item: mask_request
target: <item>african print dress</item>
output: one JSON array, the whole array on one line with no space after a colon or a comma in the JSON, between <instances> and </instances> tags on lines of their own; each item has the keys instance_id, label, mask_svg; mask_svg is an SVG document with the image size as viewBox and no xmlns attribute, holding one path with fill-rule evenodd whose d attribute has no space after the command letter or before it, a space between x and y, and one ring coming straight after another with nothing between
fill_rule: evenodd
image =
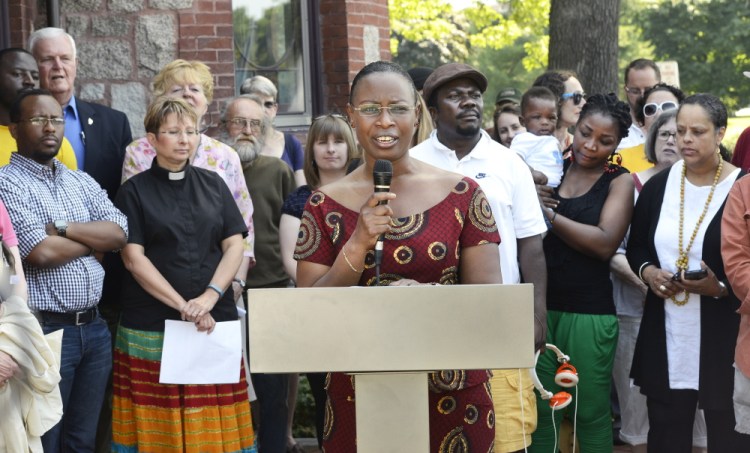
<instances>
[{"instance_id":1,"label":"african print dress","mask_svg":"<svg viewBox=\"0 0 750 453\"><path fill-rule=\"evenodd\" d=\"M462 247L469 247L487 243L499 243L499 234L485 195L474 181L464 177L445 199L425 212L393 220L391 232L385 236L383 261L381 265L381 286L402 279L413 279L422 283L459 284L459 260ZM446 370L429 374L430 452L490 452L494 441L494 415L489 386L490 371ZM354 230L359 213L348 209L323 193L316 190L310 198L303 215L295 255L297 259L331 266ZM328 375L327 386L328 395L323 447L326 453L356 452L355 414L353 377L339 372ZM369 251L365 260L365 269L358 284L364 286L375 285L374 251Z\"/></svg>"}]
</instances>

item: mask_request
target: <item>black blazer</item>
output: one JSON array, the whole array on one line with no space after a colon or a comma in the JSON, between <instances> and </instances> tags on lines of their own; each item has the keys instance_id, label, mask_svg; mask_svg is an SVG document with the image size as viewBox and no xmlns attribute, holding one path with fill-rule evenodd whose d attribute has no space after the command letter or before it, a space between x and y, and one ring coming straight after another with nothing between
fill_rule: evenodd
<instances>
[{"instance_id":1,"label":"black blazer","mask_svg":"<svg viewBox=\"0 0 750 453\"><path fill-rule=\"evenodd\" d=\"M84 171L94 178L107 192L109 198L113 200L120 185L125 152L125 148L132 142L132 135L129 122L125 114L121 112L99 104L86 102L76 98L76 103L82 130L85 136L86 155L85 153Z\"/></svg>"},{"instance_id":2,"label":"black blazer","mask_svg":"<svg viewBox=\"0 0 750 453\"><path fill-rule=\"evenodd\" d=\"M702 248L702 258L720 280L727 286L729 296L716 300L709 296L701 296L701 328L699 386L699 400L701 408L716 410L732 410L732 399L734 380L734 354L740 318L736 311L740 305L727 280L721 256L721 221L726 199L707 227ZM655 295L649 288L644 307L644 312L634 353L631 376L647 397L668 402L669 381L667 358L664 303L669 303ZM659 219L667 181L670 169L666 169L650 179L643 187L634 210L626 254L631 267L636 274L643 262L650 262L661 268L654 245L654 235ZM738 178L746 174L741 171Z\"/></svg>"},{"instance_id":3,"label":"black blazer","mask_svg":"<svg viewBox=\"0 0 750 453\"><path fill-rule=\"evenodd\" d=\"M76 98L79 119L85 138L85 159L83 169L107 192L109 199L113 201L120 186L125 149L133 140L129 122L125 114L121 112L99 104L86 102ZM126 271L118 253L105 253L104 258L105 277L99 307L101 314L111 323L116 323L119 317L119 302L122 277Z\"/></svg>"}]
</instances>

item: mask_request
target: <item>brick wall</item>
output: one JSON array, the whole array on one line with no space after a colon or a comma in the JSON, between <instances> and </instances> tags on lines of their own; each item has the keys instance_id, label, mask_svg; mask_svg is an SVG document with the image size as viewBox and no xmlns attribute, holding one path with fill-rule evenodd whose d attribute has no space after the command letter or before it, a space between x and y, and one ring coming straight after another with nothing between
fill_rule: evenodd
<instances>
[{"instance_id":1,"label":"brick wall","mask_svg":"<svg viewBox=\"0 0 750 453\"><path fill-rule=\"evenodd\" d=\"M235 89L232 20L232 0L194 0L192 8L179 11L178 17L179 29L179 36L178 57L188 60L200 60L210 67L214 76L214 100L209 108L209 114L215 119L211 122L216 125L226 101L234 97Z\"/></svg>"},{"instance_id":2,"label":"brick wall","mask_svg":"<svg viewBox=\"0 0 750 453\"><path fill-rule=\"evenodd\" d=\"M366 63L366 47L376 45L379 59L390 60L389 33L390 33L387 0L347 0L342 7L342 0L320 0L320 9L323 70L326 88L327 108L330 111L344 112L348 99L350 84L356 74ZM378 33L378 43L365 42L365 26L375 27Z\"/></svg>"},{"instance_id":3,"label":"brick wall","mask_svg":"<svg viewBox=\"0 0 750 453\"><path fill-rule=\"evenodd\" d=\"M9 22L11 46L25 48L28 37L33 27L34 21L37 15L36 8L37 3L35 1L13 0L8 1Z\"/></svg>"},{"instance_id":4,"label":"brick wall","mask_svg":"<svg viewBox=\"0 0 750 453\"><path fill-rule=\"evenodd\" d=\"M75 37L79 53L79 67L77 79L78 97L108 105L123 111L128 115L135 137L143 134L142 120L150 95L150 80L162 66L175 58L202 60L211 68L214 76L214 99L204 120L215 126L225 102L234 96L234 78L232 30L232 0L153 0L137 2L130 0L61 0L61 26ZM321 71L323 105L326 111L344 112L352 79L367 62L379 59L390 59L389 44L388 0L302 0L319 6L319 11L310 11L311 15L319 14L322 56ZM9 7L12 44L23 48L32 30L46 25L44 3L37 0L10 0Z\"/></svg>"}]
</instances>

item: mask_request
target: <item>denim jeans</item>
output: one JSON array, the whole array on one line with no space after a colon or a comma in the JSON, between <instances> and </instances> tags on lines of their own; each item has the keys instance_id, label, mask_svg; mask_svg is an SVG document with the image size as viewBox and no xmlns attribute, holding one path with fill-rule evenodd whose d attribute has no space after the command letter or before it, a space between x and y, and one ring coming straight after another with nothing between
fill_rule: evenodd
<instances>
[{"instance_id":1,"label":"denim jeans","mask_svg":"<svg viewBox=\"0 0 750 453\"><path fill-rule=\"evenodd\" d=\"M41 437L45 453L68 452L86 453L94 451L98 419L104 396L105 387L112 365L111 336L106 323L100 316L91 322L80 326L64 324L43 323L42 328L45 334L64 329L60 370L61 378L60 387L64 414L62 420L54 427Z\"/></svg>"},{"instance_id":2,"label":"denim jeans","mask_svg":"<svg viewBox=\"0 0 750 453\"><path fill-rule=\"evenodd\" d=\"M253 373L251 377L258 399L260 411L258 418L259 426L256 433L260 451L264 453L286 453L286 428L288 413L287 397L288 391L288 374L275 374Z\"/></svg>"}]
</instances>

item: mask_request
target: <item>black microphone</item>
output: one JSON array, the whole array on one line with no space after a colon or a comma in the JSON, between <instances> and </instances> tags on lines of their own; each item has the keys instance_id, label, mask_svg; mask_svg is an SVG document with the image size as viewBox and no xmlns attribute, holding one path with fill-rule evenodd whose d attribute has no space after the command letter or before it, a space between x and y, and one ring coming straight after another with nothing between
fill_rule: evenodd
<instances>
[{"instance_id":1,"label":"black microphone","mask_svg":"<svg viewBox=\"0 0 750 453\"><path fill-rule=\"evenodd\" d=\"M389 192L393 171L391 161L380 159L375 162L373 171L374 191L375 193L382 192ZM381 234L376 242L375 251L375 263L377 267L382 263L384 233ZM389 202L386 200L381 200L377 205L384 205Z\"/></svg>"}]
</instances>

